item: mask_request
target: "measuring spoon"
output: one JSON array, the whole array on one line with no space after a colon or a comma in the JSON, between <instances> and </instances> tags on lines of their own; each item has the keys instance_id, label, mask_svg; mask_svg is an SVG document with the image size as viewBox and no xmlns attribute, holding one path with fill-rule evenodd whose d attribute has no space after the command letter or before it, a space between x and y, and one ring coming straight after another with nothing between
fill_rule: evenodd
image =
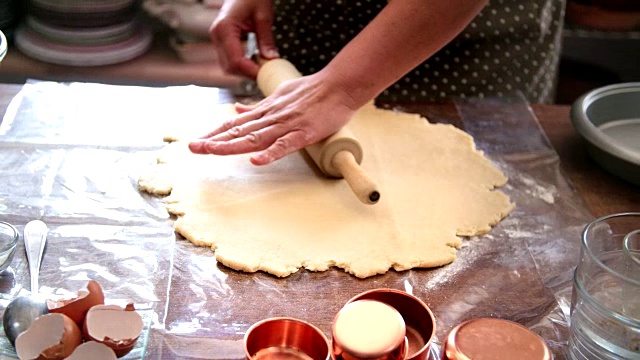
<instances>
[{"instance_id":1,"label":"measuring spoon","mask_svg":"<svg viewBox=\"0 0 640 360\"><path fill-rule=\"evenodd\" d=\"M48 229L45 223L39 220L32 220L24 227L24 233L25 249L29 267L30 277L31 295L18 297L10 302L5 311L3 317L3 325L5 333L11 344L15 345L15 340L20 333L28 329L32 322L38 317L48 312L48 308L44 299L38 296L39 286L39 271L48 233Z\"/></svg>"}]
</instances>

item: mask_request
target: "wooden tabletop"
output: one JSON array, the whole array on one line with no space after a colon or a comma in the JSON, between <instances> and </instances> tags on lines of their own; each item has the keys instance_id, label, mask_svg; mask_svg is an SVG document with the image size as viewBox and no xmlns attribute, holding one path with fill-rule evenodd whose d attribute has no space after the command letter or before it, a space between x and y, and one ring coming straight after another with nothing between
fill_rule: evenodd
<instances>
[{"instance_id":1,"label":"wooden tabletop","mask_svg":"<svg viewBox=\"0 0 640 360\"><path fill-rule=\"evenodd\" d=\"M633 211L640 211L640 187L623 180L605 171L594 162L587 153L585 140L581 138L571 125L569 116L570 106L538 105L531 106L544 130L559 156L561 160L561 167L569 181L575 189L576 193L584 199L589 210L596 217L614 213Z\"/></svg>"},{"instance_id":2,"label":"wooden tabletop","mask_svg":"<svg viewBox=\"0 0 640 360\"><path fill-rule=\"evenodd\" d=\"M586 149L586 143L572 127L569 116L570 106L564 105L551 105L535 104L530 106L560 158L561 168L569 182L573 187L577 196L581 197L592 214L596 217L614 213L634 211L640 211L640 187L623 180L605 171L596 164L589 156ZM21 85L11 84L0 84L0 114L4 115L11 100L21 90ZM451 118L458 116L455 112L455 107L445 104L424 104L443 115ZM228 97L231 95L223 91L220 96Z\"/></svg>"},{"instance_id":3,"label":"wooden tabletop","mask_svg":"<svg viewBox=\"0 0 640 360\"><path fill-rule=\"evenodd\" d=\"M624 181L602 170L589 156L586 150L586 144L573 128L569 116L570 107L555 105L532 105L531 108L559 156L561 170L572 188L577 200L582 199L586 207L594 217L621 212L640 211L640 187ZM511 305L515 300L521 304L521 297L530 289L535 292L536 305L546 310L545 306L556 306L556 298L544 292L539 294L539 273L534 266L524 266L518 272L518 284L520 291L500 295L499 304L507 304L507 309L512 309ZM175 334L171 333L164 337L152 331L152 343L157 345L162 341L162 346L151 347L150 358L176 359L181 358L182 351L188 352L189 339L173 340ZM440 118L456 123L459 119L456 106L451 103L443 103L415 104L411 106L391 103L382 105L396 106L402 110L416 109L435 123ZM176 294L191 294L190 286L195 286L189 277L171 279L171 307L177 309L185 308L190 299ZM23 86L12 84L0 84L0 115L4 116L5 112L16 111L11 106L11 101L20 91ZM287 304L301 311L307 310L299 304L307 304L307 295L296 287L294 292L288 293ZM230 102L244 99L235 99L230 90L221 90L211 99L211 103ZM252 315L263 319L263 313L253 314L252 308L256 303L248 302L237 312L249 316L243 320L253 319ZM428 304L432 309L441 310L448 297L431 296ZM465 285L455 284L448 288L448 293L452 296L464 294ZM246 279L242 278L238 283L232 282L237 288L245 290ZM261 292L257 288L241 295L249 298ZM170 314L179 325L181 313L174 311ZM269 282L271 278L256 274L254 278ZM388 277L395 279L403 274L391 273ZM482 262L481 258L479 265L494 264L493 261ZM483 284L486 278L483 276L477 279ZM348 283L350 290L355 283ZM499 301L492 296L492 302ZM340 297L336 297L336 302L340 302ZM563 215L556 212L554 216ZM500 280L495 284L503 284ZM502 288L498 285L494 290Z\"/></svg>"}]
</instances>

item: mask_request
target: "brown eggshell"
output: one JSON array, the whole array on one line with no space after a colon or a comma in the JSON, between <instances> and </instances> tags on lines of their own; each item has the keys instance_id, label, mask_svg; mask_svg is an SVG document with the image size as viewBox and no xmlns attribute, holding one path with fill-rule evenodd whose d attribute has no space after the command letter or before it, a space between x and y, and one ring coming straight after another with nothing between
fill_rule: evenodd
<instances>
[{"instance_id":1,"label":"brown eggshell","mask_svg":"<svg viewBox=\"0 0 640 360\"><path fill-rule=\"evenodd\" d=\"M83 331L85 340L103 343L115 351L117 357L122 357L132 350L143 329L143 324L142 317L134 310L132 303L123 308L117 305L96 305L89 310L86 316Z\"/></svg>"},{"instance_id":2,"label":"brown eggshell","mask_svg":"<svg viewBox=\"0 0 640 360\"><path fill-rule=\"evenodd\" d=\"M64 359L72 353L82 342L82 335L80 330L73 320L64 314L50 313L39 317L33 322L29 328L18 336L15 343L16 351L20 359L31 359L54 360Z\"/></svg>"},{"instance_id":3,"label":"brown eggshell","mask_svg":"<svg viewBox=\"0 0 640 360\"><path fill-rule=\"evenodd\" d=\"M90 280L87 284L86 289L79 290L76 298L55 301L51 300L46 301L50 313L61 313L66 315L72 319L80 328L82 328L86 314L91 307L96 305L103 304L105 299L102 288L98 282L94 280Z\"/></svg>"},{"instance_id":4,"label":"brown eggshell","mask_svg":"<svg viewBox=\"0 0 640 360\"><path fill-rule=\"evenodd\" d=\"M104 344L93 341L89 341L84 343L77 347L73 353L67 358L64 360L116 360L117 358L115 352L111 348Z\"/></svg>"}]
</instances>

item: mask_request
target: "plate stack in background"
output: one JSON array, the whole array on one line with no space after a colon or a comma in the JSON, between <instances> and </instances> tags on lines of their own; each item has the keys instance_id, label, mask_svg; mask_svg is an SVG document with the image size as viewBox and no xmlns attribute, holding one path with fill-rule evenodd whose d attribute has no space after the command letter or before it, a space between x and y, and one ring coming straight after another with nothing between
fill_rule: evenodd
<instances>
[{"instance_id":1,"label":"plate stack in background","mask_svg":"<svg viewBox=\"0 0 640 360\"><path fill-rule=\"evenodd\" d=\"M96 66L114 64L130 60L141 55L149 49L153 39L153 32L142 20L138 1L134 0L28 0L26 13L15 33L15 46L27 56L49 63L74 66Z\"/></svg>"}]
</instances>

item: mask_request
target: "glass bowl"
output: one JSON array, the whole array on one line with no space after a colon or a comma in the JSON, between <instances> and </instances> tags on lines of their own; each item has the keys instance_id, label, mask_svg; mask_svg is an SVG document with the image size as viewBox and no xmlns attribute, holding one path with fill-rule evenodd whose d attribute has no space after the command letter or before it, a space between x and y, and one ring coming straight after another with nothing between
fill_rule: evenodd
<instances>
[{"instance_id":1,"label":"glass bowl","mask_svg":"<svg viewBox=\"0 0 640 360\"><path fill-rule=\"evenodd\" d=\"M5 271L9 265L10 265L14 255L19 237L19 233L16 228L12 225L6 222L0 221L0 273Z\"/></svg>"}]
</instances>

